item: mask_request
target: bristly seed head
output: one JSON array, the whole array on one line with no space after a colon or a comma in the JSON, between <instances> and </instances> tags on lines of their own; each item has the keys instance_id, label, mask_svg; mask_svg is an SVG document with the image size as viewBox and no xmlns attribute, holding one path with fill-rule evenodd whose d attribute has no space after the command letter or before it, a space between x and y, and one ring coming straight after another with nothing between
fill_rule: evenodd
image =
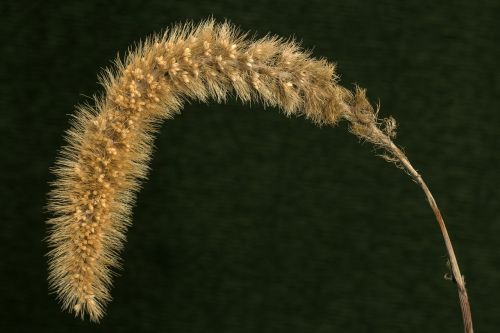
<instances>
[{"instance_id":1,"label":"bristly seed head","mask_svg":"<svg viewBox=\"0 0 500 333\"><path fill-rule=\"evenodd\" d=\"M381 146L385 142L371 130L372 126L379 126L380 122L362 90L357 89L354 94L338 84L333 65L324 60L313 59L294 42L275 37L266 37L256 40L248 39L229 23L216 24L212 19L196 25L182 25L174 28L170 33L150 38L138 49L129 53L124 62L119 62L102 81L105 88L104 96L96 100L96 105L79 107L75 125L68 132L68 141L56 163L57 180L50 193L49 206L54 216L49 221L49 278L51 288L56 291L64 309L82 317L88 315L93 322L103 318L105 305L111 298L110 291L113 271L120 267L119 255L130 219L132 205L141 180L146 179L153 137L159 121L173 117L180 109L185 98L206 101L210 98L220 102L231 92L243 101L260 101L265 105L278 106L288 115L301 115L319 125L334 125L341 119L349 120L353 133ZM385 122L385 132L389 137L394 135L395 122L390 119Z\"/></svg>"}]
</instances>

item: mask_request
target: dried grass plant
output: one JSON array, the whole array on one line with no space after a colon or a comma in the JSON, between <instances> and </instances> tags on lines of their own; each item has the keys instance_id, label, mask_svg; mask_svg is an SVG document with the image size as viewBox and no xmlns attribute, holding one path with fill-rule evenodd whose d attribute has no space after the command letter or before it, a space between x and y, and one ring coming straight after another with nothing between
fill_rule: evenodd
<instances>
[{"instance_id":1,"label":"dried grass plant","mask_svg":"<svg viewBox=\"0 0 500 333\"><path fill-rule=\"evenodd\" d=\"M190 23L178 25L160 35L152 36L129 53L124 60L117 59L113 68L105 71L100 80L104 88L104 95L95 98L95 105L78 106L72 126L67 133L67 145L63 147L53 170L57 178L52 185L48 206L53 216L49 221L49 284L62 302L62 307L83 318L87 314L92 322L103 318L105 306L111 299L112 272L120 267L120 252L124 244L126 231L131 222L131 209L141 181L146 178L155 133L163 120L171 118L182 109L183 102L190 99L221 102L233 94L243 102L252 101L279 108L288 116L303 116L318 125L334 125L341 121L347 121L351 132L384 152L383 157L405 170L423 190L441 228L458 292L466 332L473 332L467 292L442 216L427 185L402 151L393 142L396 124L393 118L381 119L366 97L364 90L357 87L353 92L339 85L334 65L326 60L313 58L294 41L268 35L260 39L250 38L228 22L219 23L209 19L198 24Z\"/></svg>"}]
</instances>

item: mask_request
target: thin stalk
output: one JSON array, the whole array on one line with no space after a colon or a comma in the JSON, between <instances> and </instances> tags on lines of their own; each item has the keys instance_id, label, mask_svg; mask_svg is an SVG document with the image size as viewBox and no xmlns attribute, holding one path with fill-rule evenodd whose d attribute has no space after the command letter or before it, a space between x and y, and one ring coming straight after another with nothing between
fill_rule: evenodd
<instances>
[{"instance_id":1,"label":"thin stalk","mask_svg":"<svg viewBox=\"0 0 500 333\"><path fill-rule=\"evenodd\" d=\"M419 173L414 168L405 155L387 136L386 149L398 160L413 179L421 188L424 192L431 208L439 225L446 247L453 276L457 286L464 325L464 331L467 333L473 333L473 326L470 305L464 279L461 273L455 253L453 248L452 243L442 216L437 204L429 188Z\"/></svg>"}]
</instances>

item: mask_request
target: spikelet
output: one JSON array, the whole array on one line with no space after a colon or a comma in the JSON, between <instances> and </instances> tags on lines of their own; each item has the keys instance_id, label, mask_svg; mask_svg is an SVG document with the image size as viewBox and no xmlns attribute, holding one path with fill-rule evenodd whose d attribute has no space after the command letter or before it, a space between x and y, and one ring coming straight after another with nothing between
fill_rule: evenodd
<instances>
[{"instance_id":1,"label":"spikelet","mask_svg":"<svg viewBox=\"0 0 500 333\"><path fill-rule=\"evenodd\" d=\"M196 25L191 23L177 26L170 31L149 38L128 55L124 61L117 60L114 68L106 71L100 79L105 91L102 98L96 98L96 104L78 107L71 129L67 133L67 145L63 148L54 168L56 178L49 196L49 208L54 217L49 220L49 283L61 301L63 308L83 318L87 314L92 322L103 318L105 306L111 299L112 272L120 267L120 253L130 221L131 209L141 181L146 178L151 151L153 136L162 120L172 117L180 111L185 100L194 99L207 102L211 99L220 102L232 95L244 102L257 102L271 106L277 106L288 116L303 116L318 125L333 125L343 118L351 123L351 130L362 137L383 146L379 131L372 132L371 124L378 121L362 89L353 93L339 85L334 65L323 59L314 59L295 42L272 36L252 40L228 23L217 23L210 19Z\"/></svg>"}]
</instances>

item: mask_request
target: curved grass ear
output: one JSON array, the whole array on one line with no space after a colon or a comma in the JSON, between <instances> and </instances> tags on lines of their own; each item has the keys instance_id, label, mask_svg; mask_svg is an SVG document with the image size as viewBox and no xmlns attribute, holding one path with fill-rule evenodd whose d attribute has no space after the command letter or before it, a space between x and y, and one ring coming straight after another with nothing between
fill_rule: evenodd
<instances>
[{"instance_id":1,"label":"curved grass ear","mask_svg":"<svg viewBox=\"0 0 500 333\"><path fill-rule=\"evenodd\" d=\"M113 68L105 71L99 78L105 90L103 96L95 99L95 105L87 105L79 107L55 167L56 180L49 195L49 208L54 216L49 221L49 281L62 303L63 308L83 318L87 314L92 321L97 321L103 317L106 304L111 300L112 271L120 267L120 254L125 238L125 233L131 222L131 210L141 181L146 178L152 149L153 136L162 121L179 113L186 99L222 102L231 94L244 102L253 101L266 105L277 106L288 116L302 116L318 125L334 125L340 120L348 121L352 133L383 150L387 159L401 166L423 189L440 225L448 252L454 278L458 286L466 332L472 332L472 323L466 289L442 217L427 186L403 153L393 142L395 122L392 118L381 119L368 100L365 91L358 87L352 92L338 84L335 66L326 60L312 58L310 52L302 50L295 41L268 35L259 39L251 39L228 22L217 23L211 18L198 24L188 23L176 26L162 34L148 38L129 53L124 61L116 60Z\"/></svg>"}]
</instances>

